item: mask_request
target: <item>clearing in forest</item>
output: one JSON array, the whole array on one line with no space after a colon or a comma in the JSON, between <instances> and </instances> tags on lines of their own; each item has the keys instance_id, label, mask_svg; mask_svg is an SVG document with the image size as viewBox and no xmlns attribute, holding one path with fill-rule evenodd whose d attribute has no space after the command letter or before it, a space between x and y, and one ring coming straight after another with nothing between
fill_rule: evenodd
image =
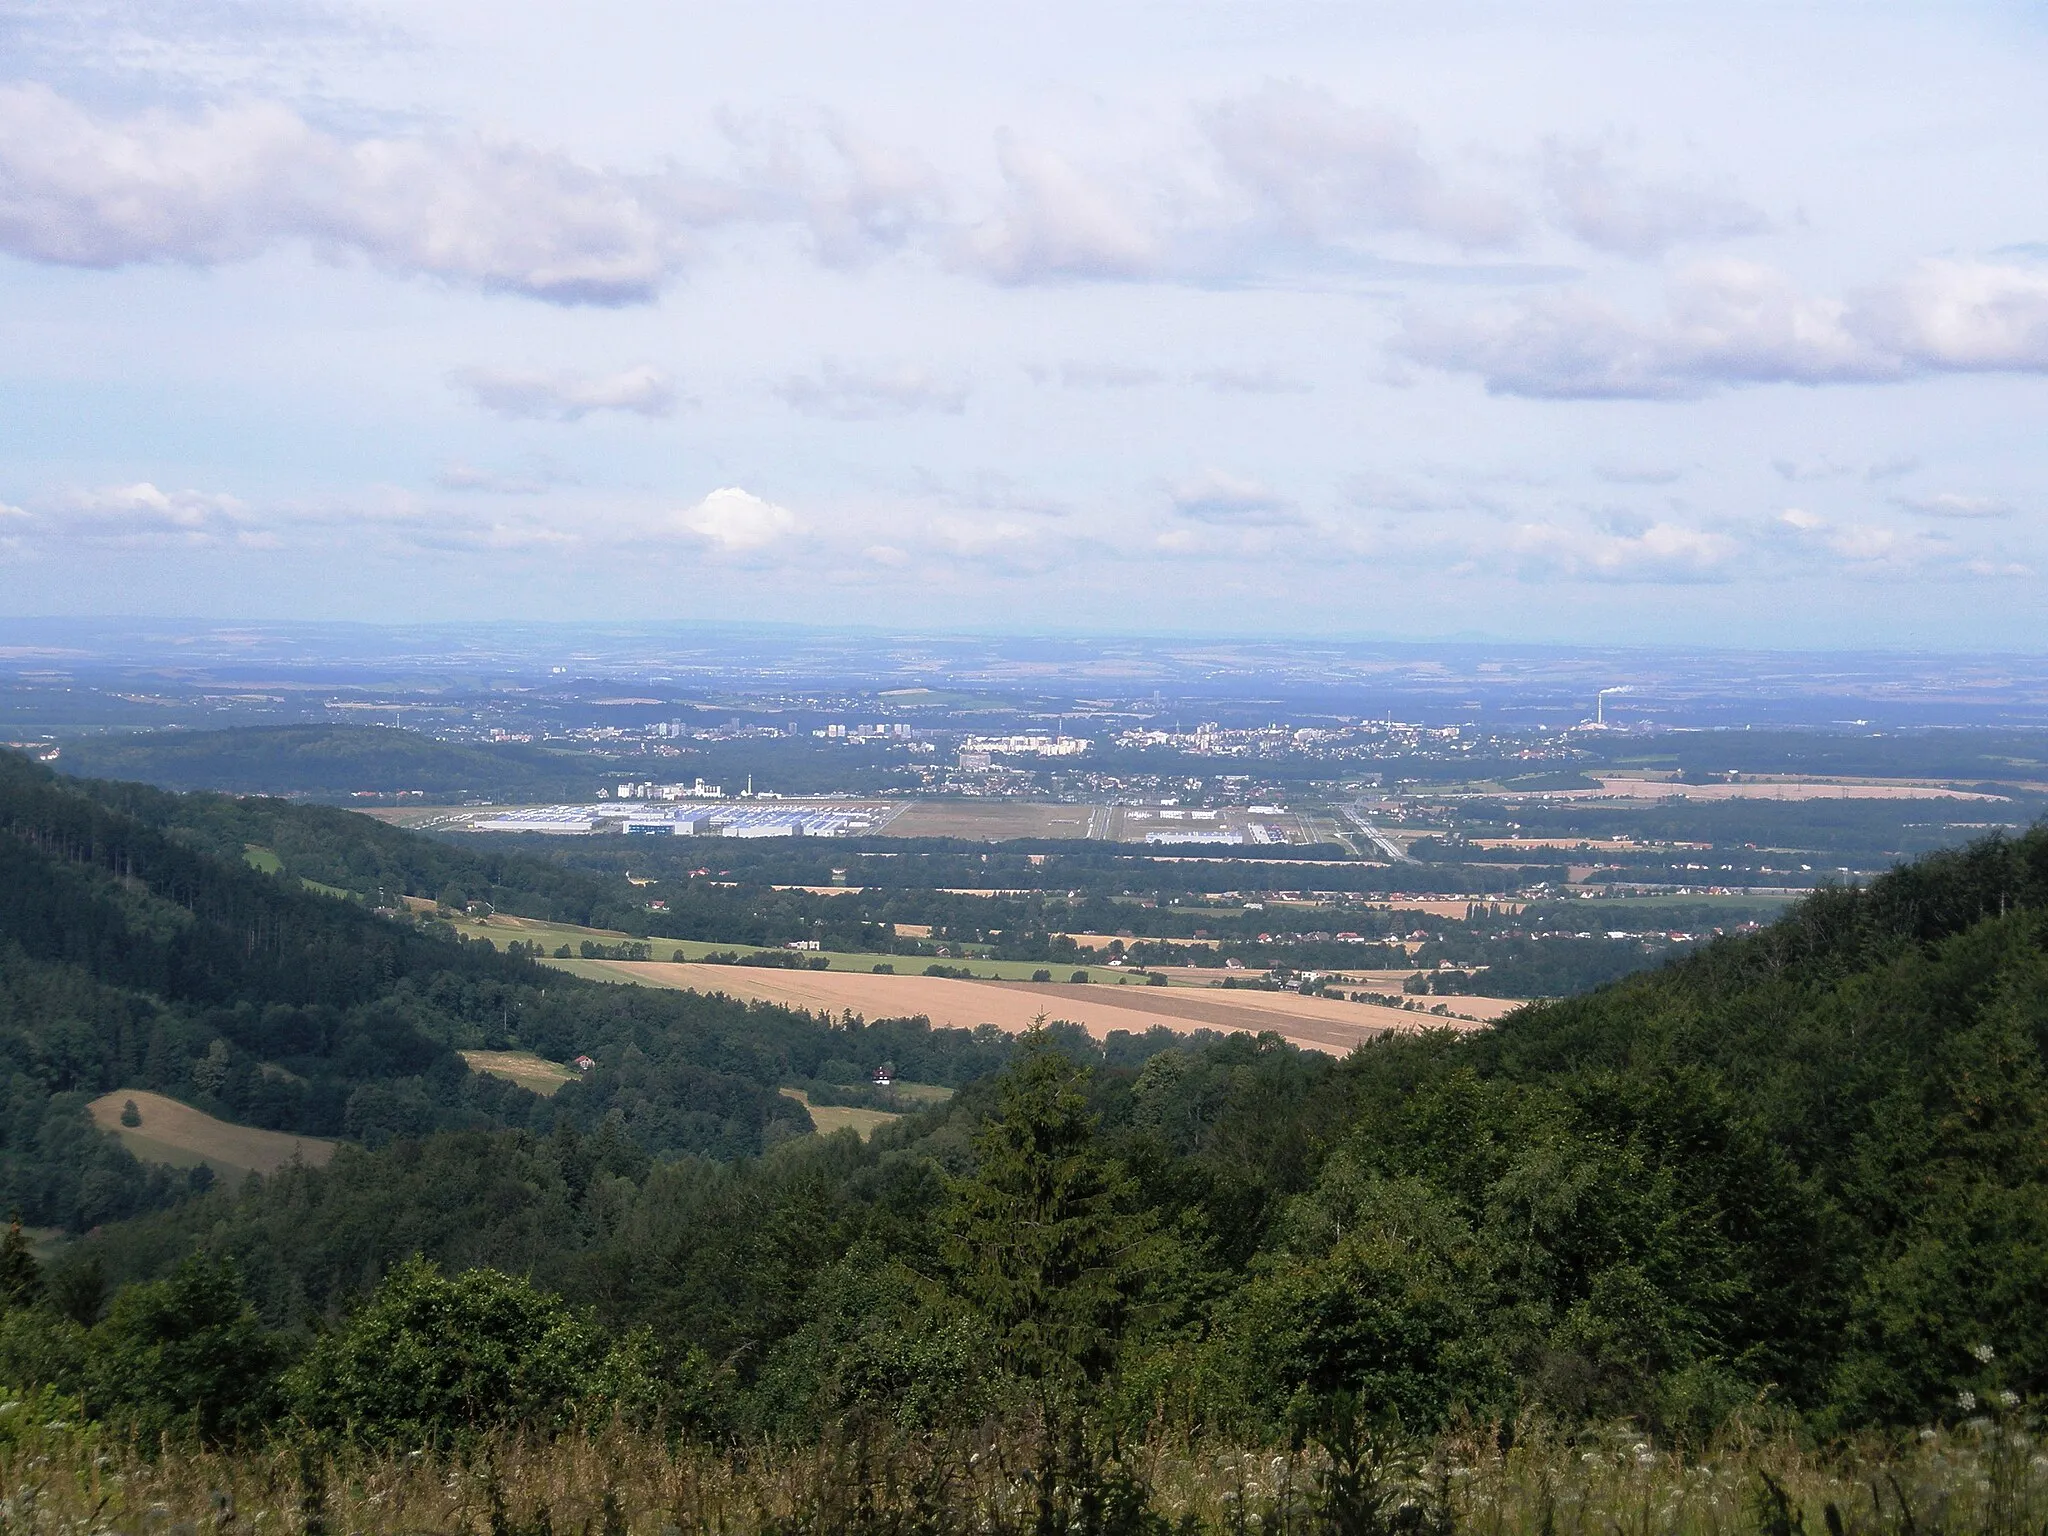
<instances>
[{"instance_id":1,"label":"clearing in forest","mask_svg":"<svg viewBox=\"0 0 2048 1536\"><path fill-rule=\"evenodd\" d=\"M121 1089L102 1096L87 1106L96 1126L117 1136L137 1159L188 1169L205 1163L218 1177L238 1182L252 1171L268 1174L296 1159L317 1167L331 1160L338 1141L265 1130L226 1122L164 1095L140 1089ZM121 1124L122 1109L132 1100L142 1116L139 1126Z\"/></svg>"},{"instance_id":2,"label":"clearing in forest","mask_svg":"<svg viewBox=\"0 0 2048 1536\"><path fill-rule=\"evenodd\" d=\"M576 1081L578 1074L571 1068L524 1051L465 1050L458 1052L473 1071L507 1079L541 1096L550 1096L566 1082Z\"/></svg>"}]
</instances>

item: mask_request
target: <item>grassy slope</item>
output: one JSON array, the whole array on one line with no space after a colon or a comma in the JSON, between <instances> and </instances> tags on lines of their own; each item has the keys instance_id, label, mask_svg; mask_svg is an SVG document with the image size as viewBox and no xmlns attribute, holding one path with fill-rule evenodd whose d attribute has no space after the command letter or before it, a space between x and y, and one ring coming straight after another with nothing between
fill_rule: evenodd
<instances>
[{"instance_id":1,"label":"grassy slope","mask_svg":"<svg viewBox=\"0 0 2048 1536\"><path fill-rule=\"evenodd\" d=\"M312 1165L325 1165L339 1143L317 1137L289 1135L226 1122L158 1093L137 1089L120 1089L93 1100L87 1107L96 1125L118 1137L138 1159L187 1169L205 1163L220 1177L238 1180L253 1171L269 1174L297 1157ZM133 1100L141 1114L141 1125L130 1128L119 1123L123 1106Z\"/></svg>"}]
</instances>

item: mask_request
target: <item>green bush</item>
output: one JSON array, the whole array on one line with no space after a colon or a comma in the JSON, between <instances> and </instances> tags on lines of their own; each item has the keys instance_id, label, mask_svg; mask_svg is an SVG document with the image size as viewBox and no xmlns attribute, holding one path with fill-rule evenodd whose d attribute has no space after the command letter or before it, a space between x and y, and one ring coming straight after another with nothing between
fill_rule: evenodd
<instances>
[{"instance_id":1,"label":"green bush","mask_svg":"<svg viewBox=\"0 0 2048 1536\"><path fill-rule=\"evenodd\" d=\"M554 1295L498 1270L474 1269L450 1278L425 1259L413 1258L392 1273L341 1330L319 1341L286 1383L297 1416L315 1431L395 1448L448 1447L501 1426L554 1431L620 1402L652 1399L635 1350L610 1351L601 1332Z\"/></svg>"},{"instance_id":2,"label":"green bush","mask_svg":"<svg viewBox=\"0 0 2048 1536\"><path fill-rule=\"evenodd\" d=\"M240 1273L232 1262L200 1256L189 1257L162 1281L124 1287L115 1297L106 1319L84 1335L84 1395L91 1414L135 1435L146 1444L165 1437L214 1443L256 1438L274 1418L278 1377L286 1357L279 1339L265 1330L243 1292Z\"/></svg>"}]
</instances>

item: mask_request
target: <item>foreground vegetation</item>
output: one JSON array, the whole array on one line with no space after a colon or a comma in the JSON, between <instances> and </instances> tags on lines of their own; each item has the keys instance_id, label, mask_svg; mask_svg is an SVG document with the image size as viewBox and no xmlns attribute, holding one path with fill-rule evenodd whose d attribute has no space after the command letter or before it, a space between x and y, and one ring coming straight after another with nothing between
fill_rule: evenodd
<instances>
[{"instance_id":1,"label":"foreground vegetation","mask_svg":"<svg viewBox=\"0 0 2048 1536\"><path fill-rule=\"evenodd\" d=\"M991 1425L918 1436L863 1427L805 1446L716 1447L675 1441L616 1423L570 1438L495 1437L454 1456L284 1445L262 1453L146 1450L57 1423L0 1437L0 1480L12 1492L3 1518L9 1531L253 1530L393 1536L421 1532L530 1536L559 1532L748 1536L788 1533L1099 1533L1103 1536L1382 1533L1560 1536L1790 1536L1796 1532L1870 1536L2031 1536L2048 1524L2048 1475L2026 1426L2012 1415L1898 1441L1866 1440L1822 1452L1786 1434L1740 1434L1690 1450L1656 1446L1629 1425L1565 1434L1538 1423L1337 1452L1325 1446L1253 1448L1212 1441L1159 1441L1128 1448L1089 1474L1044 1483L1036 1433Z\"/></svg>"}]
</instances>

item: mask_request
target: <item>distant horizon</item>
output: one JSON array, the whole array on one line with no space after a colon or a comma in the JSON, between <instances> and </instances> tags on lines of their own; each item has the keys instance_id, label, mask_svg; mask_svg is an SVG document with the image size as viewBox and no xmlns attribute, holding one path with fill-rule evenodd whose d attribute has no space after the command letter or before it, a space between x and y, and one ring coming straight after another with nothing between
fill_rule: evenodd
<instances>
[{"instance_id":1,"label":"distant horizon","mask_svg":"<svg viewBox=\"0 0 2048 1536\"><path fill-rule=\"evenodd\" d=\"M0 660L6 660L11 626L178 627L194 632L228 633L236 630L418 632L460 629L706 634L732 631L935 641L993 641L1083 643L1094 640L1178 645L1430 649L1482 648L1567 655L1612 653L1741 655L1941 657L2048 661L2048 641L2036 648L1938 645L1922 643L1700 644L1685 641L1528 639L1478 631L1412 636L1387 633L1249 632L1122 628L1105 625L1053 627L824 623L798 619L702 618L459 618L365 619L230 617L137 612L97 614L0 614Z\"/></svg>"}]
</instances>

